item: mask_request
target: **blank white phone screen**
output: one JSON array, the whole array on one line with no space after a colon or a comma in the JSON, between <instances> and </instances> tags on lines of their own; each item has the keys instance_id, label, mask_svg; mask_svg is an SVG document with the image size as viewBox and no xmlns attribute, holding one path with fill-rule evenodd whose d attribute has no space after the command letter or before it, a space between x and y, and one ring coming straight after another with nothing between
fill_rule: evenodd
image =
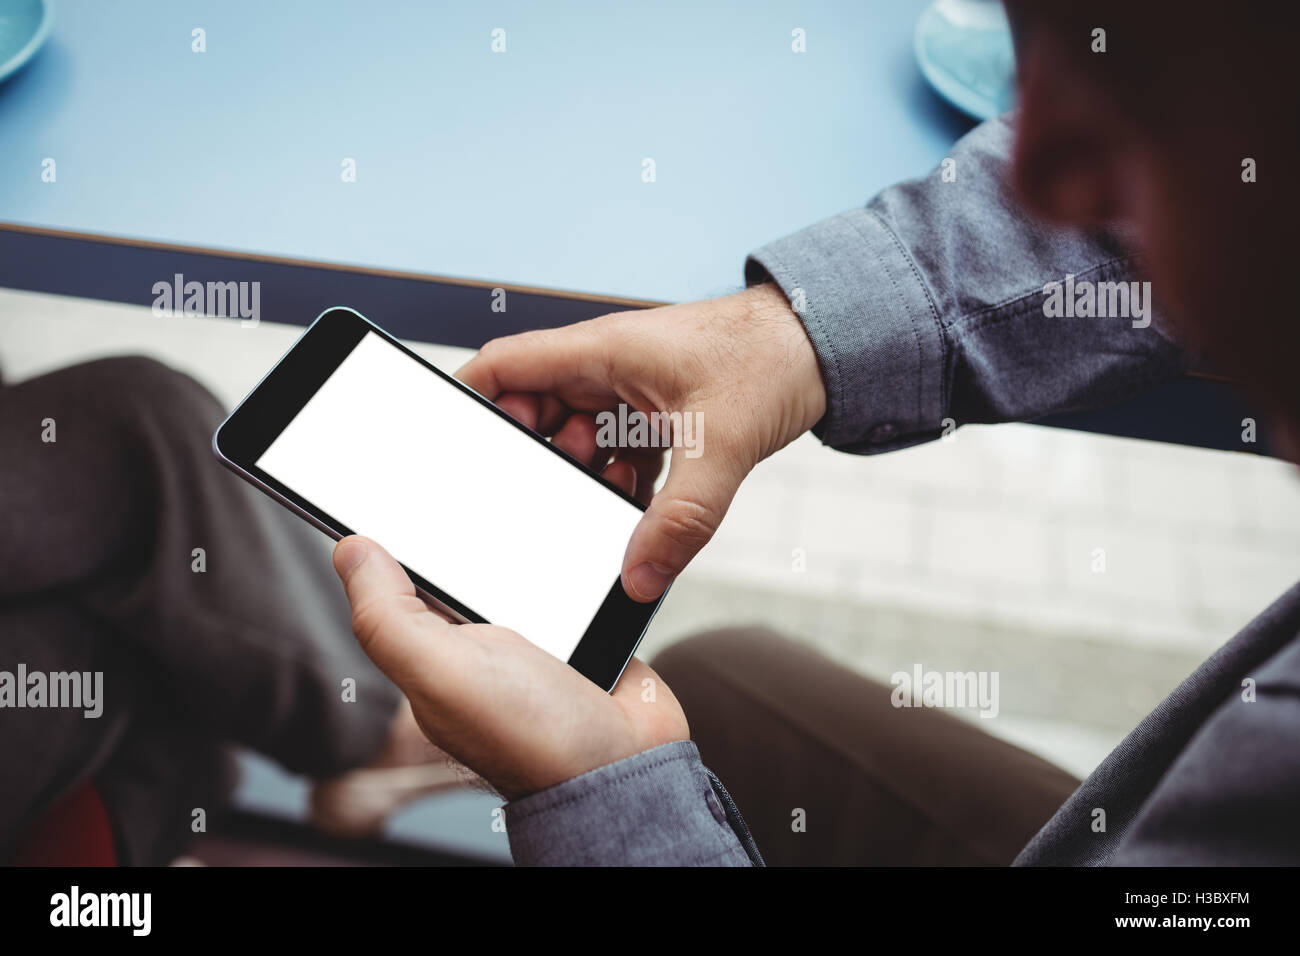
<instances>
[{"instance_id":1,"label":"blank white phone screen","mask_svg":"<svg viewBox=\"0 0 1300 956\"><path fill-rule=\"evenodd\" d=\"M492 623L511 628L560 659L568 660L618 577L625 548L642 512L473 398L443 380L377 334L369 331L257 461L258 467L349 528L379 542L400 562Z\"/></svg>"}]
</instances>

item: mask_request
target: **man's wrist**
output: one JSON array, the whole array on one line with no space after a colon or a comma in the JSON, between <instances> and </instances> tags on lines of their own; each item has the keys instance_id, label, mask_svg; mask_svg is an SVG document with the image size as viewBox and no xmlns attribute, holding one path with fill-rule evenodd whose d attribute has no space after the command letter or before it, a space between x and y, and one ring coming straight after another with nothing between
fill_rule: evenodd
<instances>
[{"instance_id":1,"label":"man's wrist","mask_svg":"<svg viewBox=\"0 0 1300 956\"><path fill-rule=\"evenodd\" d=\"M784 376L789 387L790 413L793 434L788 436L789 441L815 426L825 416L827 405L826 389L816 351L803 323L784 292L775 282L767 281L749 287L743 293L751 320L774 330L784 345L788 362Z\"/></svg>"}]
</instances>

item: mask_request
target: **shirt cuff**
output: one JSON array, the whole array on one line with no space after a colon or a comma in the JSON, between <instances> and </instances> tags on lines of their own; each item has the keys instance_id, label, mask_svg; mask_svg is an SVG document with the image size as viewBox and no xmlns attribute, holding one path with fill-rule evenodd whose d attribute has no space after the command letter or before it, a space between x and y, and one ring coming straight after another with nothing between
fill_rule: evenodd
<instances>
[{"instance_id":1,"label":"shirt cuff","mask_svg":"<svg viewBox=\"0 0 1300 956\"><path fill-rule=\"evenodd\" d=\"M753 842L729 797L717 793L692 741L681 741L660 746L589 772L507 805L504 810L511 851L517 865L546 866L653 865L695 865L746 866L762 862L754 848L752 857L737 830L751 847Z\"/></svg>"},{"instance_id":2,"label":"shirt cuff","mask_svg":"<svg viewBox=\"0 0 1300 956\"><path fill-rule=\"evenodd\" d=\"M850 452L878 452L908 446L938 437L944 429L945 344L934 304L914 262L892 230L870 209L857 209L837 215L763 247L751 254L744 265L747 285L772 280L779 285L803 323L817 355L827 394L827 414L812 431L826 444Z\"/></svg>"}]
</instances>

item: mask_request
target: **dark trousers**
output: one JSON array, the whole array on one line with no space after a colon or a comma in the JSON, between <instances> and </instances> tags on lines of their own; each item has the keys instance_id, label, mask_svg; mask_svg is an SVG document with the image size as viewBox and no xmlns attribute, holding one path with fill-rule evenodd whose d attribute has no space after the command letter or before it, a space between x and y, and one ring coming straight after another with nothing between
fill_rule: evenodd
<instances>
[{"instance_id":1,"label":"dark trousers","mask_svg":"<svg viewBox=\"0 0 1300 956\"><path fill-rule=\"evenodd\" d=\"M738 628L711 632L671 645L652 664L682 703L704 763L717 774L738 804L768 865L1007 865L1079 785L1074 777L1040 758L989 735L974 724L937 709L893 707L890 688L849 671L816 652L761 628Z\"/></svg>"},{"instance_id":2,"label":"dark trousers","mask_svg":"<svg viewBox=\"0 0 1300 956\"><path fill-rule=\"evenodd\" d=\"M130 864L162 864L184 849L192 834L193 810L218 811L231 783L225 751L231 743L255 748L294 771L325 777L362 764L379 748L400 698L358 649L350 633L349 613L323 537L223 469L211 453L209 440L223 413L215 399L193 380L147 358L120 358L82 364L0 389L0 672L103 672L103 714L88 719L79 708L0 708L0 861L53 803L83 781L94 780L114 822L119 855Z\"/></svg>"}]
</instances>

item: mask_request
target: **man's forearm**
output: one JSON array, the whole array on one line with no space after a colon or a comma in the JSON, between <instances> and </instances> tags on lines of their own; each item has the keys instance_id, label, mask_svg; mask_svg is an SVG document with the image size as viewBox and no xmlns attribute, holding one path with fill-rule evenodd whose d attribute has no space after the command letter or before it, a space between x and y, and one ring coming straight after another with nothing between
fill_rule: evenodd
<instances>
[{"instance_id":1,"label":"man's forearm","mask_svg":"<svg viewBox=\"0 0 1300 956\"><path fill-rule=\"evenodd\" d=\"M801 318L817 353L827 393L827 414L814 431L829 445L858 454L886 451L937 438L948 428L965 423L1031 420L1051 413L1112 402L1181 373L1186 358L1150 316L1151 304L1143 286L1130 298L1133 257L1114 237L1053 230L1031 219L1015 202L1008 183L1012 130L1007 117L985 123L955 145L948 162L928 176L884 190L867 205L819 223L756 251L745 264L748 283L775 280ZM1045 304L1044 286L1071 277L1069 291L1092 285L1092 316L1070 303L1059 314ZM1125 281L1122 315L1097 316L1120 300L1095 295Z\"/></svg>"}]
</instances>

